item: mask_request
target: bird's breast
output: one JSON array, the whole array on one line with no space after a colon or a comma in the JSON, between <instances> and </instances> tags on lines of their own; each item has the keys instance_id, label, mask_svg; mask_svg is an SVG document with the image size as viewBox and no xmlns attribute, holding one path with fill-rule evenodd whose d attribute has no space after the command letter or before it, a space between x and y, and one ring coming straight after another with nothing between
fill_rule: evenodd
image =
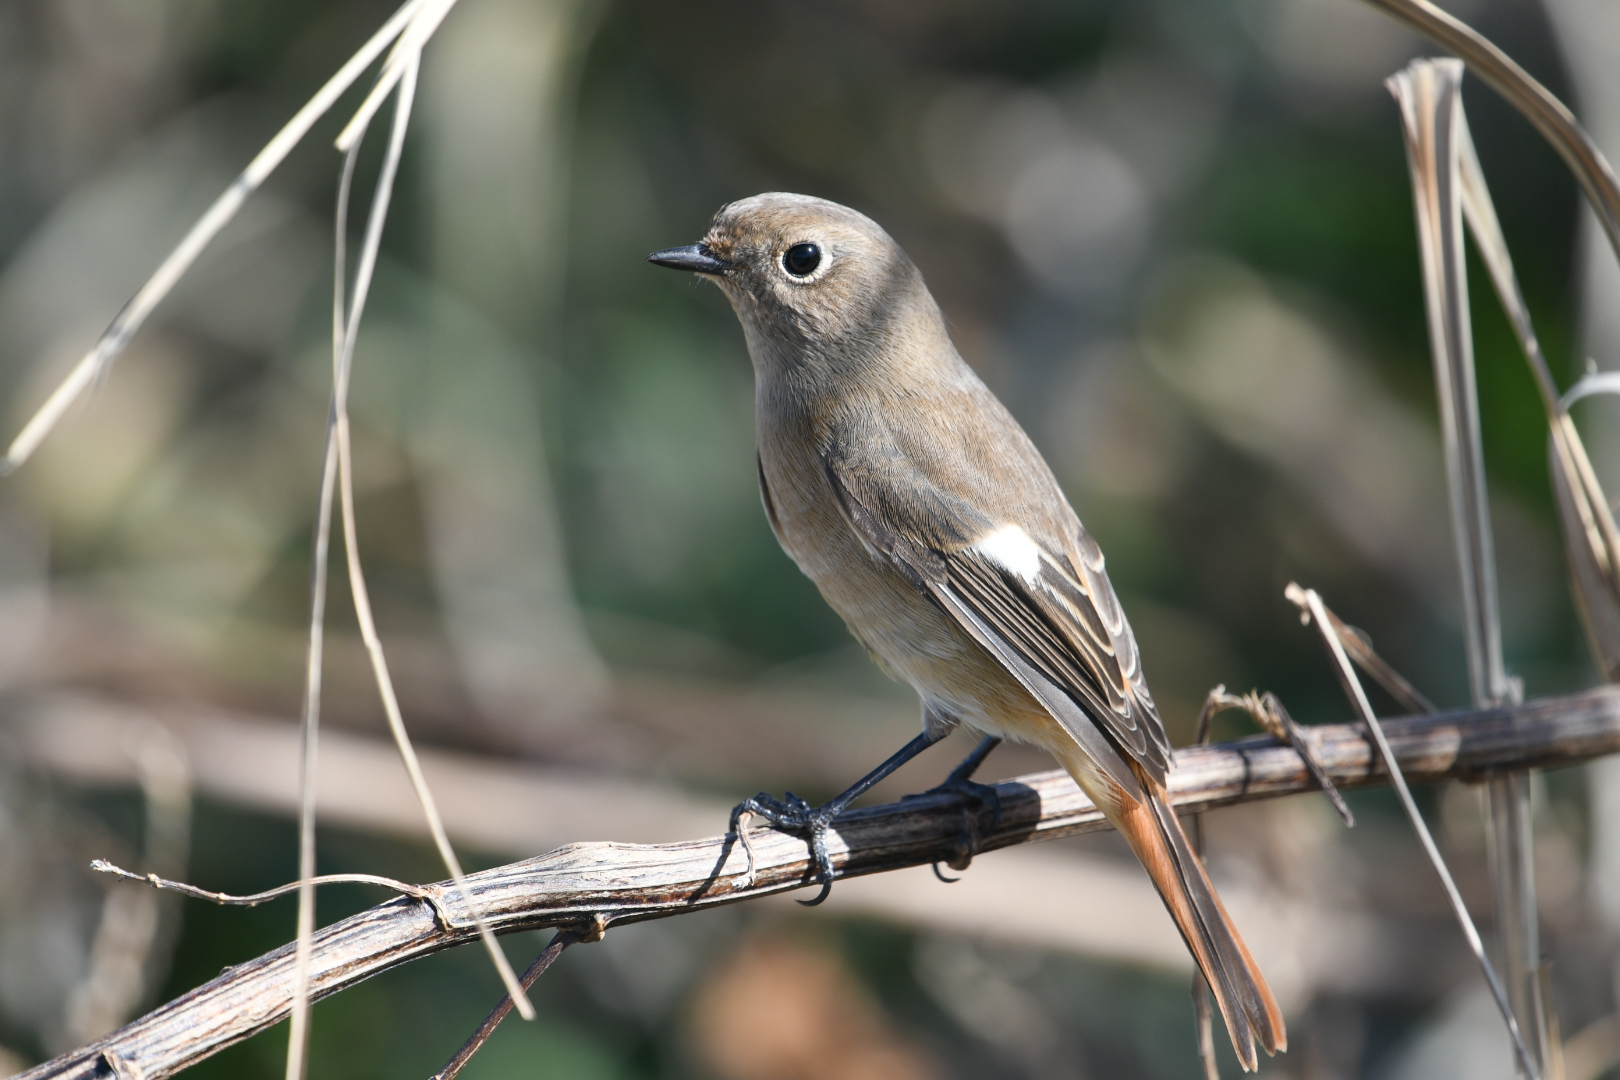
<instances>
[{"instance_id":1,"label":"bird's breast","mask_svg":"<svg viewBox=\"0 0 1620 1080\"><path fill-rule=\"evenodd\" d=\"M776 535L783 548L868 647L886 660L888 650L880 649L871 635L889 636L925 617L923 611L933 606L879 554L869 549L845 518L818 454L808 447L801 453L761 440L760 465L763 493Z\"/></svg>"}]
</instances>

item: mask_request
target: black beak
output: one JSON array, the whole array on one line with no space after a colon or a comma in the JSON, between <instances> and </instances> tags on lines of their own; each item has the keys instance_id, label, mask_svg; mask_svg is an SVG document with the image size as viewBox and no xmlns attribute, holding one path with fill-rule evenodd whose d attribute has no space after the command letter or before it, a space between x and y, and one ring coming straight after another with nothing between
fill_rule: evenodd
<instances>
[{"instance_id":1,"label":"black beak","mask_svg":"<svg viewBox=\"0 0 1620 1080\"><path fill-rule=\"evenodd\" d=\"M675 269L714 275L722 274L727 268L727 264L718 259L703 244L694 244L686 246L661 250L648 255L647 261L658 265Z\"/></svg>"}]
</instances>

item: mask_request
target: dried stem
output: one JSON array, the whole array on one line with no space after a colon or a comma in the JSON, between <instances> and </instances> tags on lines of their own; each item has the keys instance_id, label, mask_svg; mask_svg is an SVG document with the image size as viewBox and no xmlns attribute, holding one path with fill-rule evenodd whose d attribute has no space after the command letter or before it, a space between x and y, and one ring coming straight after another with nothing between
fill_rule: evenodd
<instances>
[{"instance_id":1,"label":"dried stem","mask_svg":"<svg viewBox=\"0 0 1620 1080\"><path fill-rule=\"evenodd\" d=\"M1248 714L1263 731L1296 751L1310 776L1348 827L1354 827L1354 817L1334 783L1323 768L1302 729L1273 693L1260 694L1254 691L1244 695L1231 695L1222 684L1208 693L1195 722L1194 746L1207 746L1214 716L1225 710L1237 710ZM1210 989L1202 973L1194 973L1192 985L1196 1038L1200 1060L1207 1080L1220 1080L1214 1041ZM1201 812L1189 815L1191 837L1194 850L1201 857L1205 849Z\"/></svg>"},{"instance_id":2,"label":"dried stem","mask_svg":"<svg viewBox=\"0 0 1620 1080\"><path fill-rule=\"evenodd\" d=\"M398 97L386 155L376 186L355 275L353 295L339 335L335 335L333 425L337 448L339 501L348 574L355 611L388 723L436 846L454 881L460 884L466 877L452 846L406 729L374 618L359 553L352 476L352 451L347 402L359 325L368 298L414 99L420 64L420 51L405 56L403 72L397 83ZM536 1015L508 961L474 906L471 915L487 950L520 1015L529 1020ZM356 140L347 152L351 158L360 144ZM440 2L439 7L447 11L450 3Z\"/></svg>"},{"instance_id":3,"label":"dried stem","mask_svg":"<svg viewBox=\"0 0 1620 1080\"><path fill-rule=\"evenodd\" d=\"M398 82L398 99L387 151L376 187L355 275L353 297L334 356L334 415L337 450L340 506L349 583L362 639L368 654L387 720L438 852L458 886L466 877L449 839L408 734L373 615L359 552L352 472L352 451L347 403L358 327L368 298L415 93L420 63L419 51L406 57L404 71ZM508 960L474 907L472 917L500 977L523 1019L533 1019L535 1014ZM448 11L449 2L439 5ZM350 154L360 145L352 144Z\"/></svg>"},{"instance_id":4,"label":"dried stem","mask_svg":"<svg viewBox=\"0 0 1620 1080\"><path fill-rule=\"evenodd\" d=\"M1516 280L1464 119L1459 114L1456 132L1463 211L1536 379L1551 428L1553 486L1572 574L1575 598L1595 661L1608 681L1620 681L1620 533L1578 433L1567 412L1572 395L1559 399ZM1569 166L1616 252L1620 256L1620 186L1611 166L1568 108L1497 47L1470 27L1425 0L1367 0L1371 4L1454 53L1528 119Z\"/></svg>"},{"instance_id":5,"label":"dried stem","mask_svg":"<svg viewBox=\"0 0 1620 1080\"><path fill-rule=\"evenodd\" d=\"M1194 971L1191 988L1194 1009L1195 1035L1199 1057L1206 1080L1221 1080L1213 1031L1213 1014L1210 988L1201 971ZM1194 746L1207 746L1214 714L1226 708L1246 708L1247 703L1244 699L1227 693L1224 685L1218 685L1208 693L1195 722ZM1200 858L1204 855L1205 839L1202 813L1188 815L1193 849ZM1301 761L1308 761L1303 753Z\"/></svg>"},{"instance_id":6,"label":"dried stem","mask_svg":"<svg viewBox=\"0 0 1620 1080\"><path fill-rule=\"evenodd\" d=\"M1484 208L1483 176L1476 173L1471 184L1465 180L1467 129L1461 101L1462 62L1447 59L1415 61L1387 82L1402 111L1424 272L1426 302L1445 454L1453 532L1461 579L1468 660L1473 700L1482 707L1519 696L1518 684L1507 677L1502 652L1493 541L1481 442L1464 249L1464 189L1475 188L1476 218ZM1535 972L1540 963L1528 775L1492 777L1487 787L1493 891L1511 1005L1539 1064L1545 1060L1545 1004L1540 1000ZM1493 277L1509 271L1504 249L1493 256ZM1530 1056L1521 1053L1524 1075L1536 1076ZM1491 220L1480 221L1488 237Z\"/></svg>"},{"instance_id":7,"label":"dried stem","mask_svg":"<svg viewBox=\"0 0 1620 1080\"><path fill-rule=\"evenodd\" d=\"M1223 684L1210 692L1196 722L1196 741L1199 746L1207 742L1210 723L1216 713L1230 709L1240 710L1250 716L1261 729L1297 751L1325 796L1347 827L1354 827L1354 816L1331 780L1318 762L1302 729L1274 693L1268 692L1262 695L1255 691L1240 696L1227 693Z\"/></svg>"},{"instance_id":8,"label":"dried stem","mask_svg":"<svg viewBox=\"0 0 1620 1080\"><path fill-rule=\"evenodd\" d=\"M505 994L480 1025L450 1060L429 1080L453 1080L480 1049L513 1008L513 998ZM584 941L599 940L606 928L594 923L589 931L582 931L572 928L559 929L552 940L523 973L519 981L526 992L561 954L570 945Z\"/></svg>"},{"instance_id":9,"label":"dried stem","mask_svg":"<svg viewBox=\"0 0 1620 1080\"><path fill-rule=\"evenodd\" d=\"M423 0L410 22L401 33L374 86L335 141L336 148L346 153L362 142L367 129L389 94L404 80L410 67L419 61L422 50L457 0Z\"/></svg>"},{"instance_id":10,"label":"dried stem","mask_svg":"<svg viewBox=\"0 0 1620 1080\"><path fill-rule=\"evenodd\" d=\"M1480 431L1463 240L1459 131L1463 126L1460 91L1463 65L1455 60L1417 61L1387 82L1401 107L1417 216L1432 353L1440 411L1454 537L1462 580L1469 667L1475 705L1484 706L1502 701L1512 691L1503 666L1492 537Z\"/></svg>"},{"instance_id":11,"label":"dried stem","mask_svg":"<svg viewBox=\"0 0 1620 1080\"><path fill-rule=\"evenodd\" d=\"M324 650L324 627L329 575L330 539L337 471L336 398L329 405L322 460L322 469L312 556L310 586L311 598L306 650L305 682L300 729L299 784L299 900L296 918L296 971L287 1060L287 1080L296 1080L304 1065L308 1026L308 965L315 920L315 891L318 745ZM334 343L342 340L344 320L344 284L346 272L347 207L358 151L345 154L335 215L334 280Z\"/></svg>"}]
</instances>

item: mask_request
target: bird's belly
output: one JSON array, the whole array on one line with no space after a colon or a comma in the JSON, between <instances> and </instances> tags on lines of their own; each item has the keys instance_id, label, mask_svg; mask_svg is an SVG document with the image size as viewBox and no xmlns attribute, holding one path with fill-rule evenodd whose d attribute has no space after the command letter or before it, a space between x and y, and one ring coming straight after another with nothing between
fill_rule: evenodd
<instances>
[{"instance_id":1,"label":"bird's belly","mask_svg":"<svg viewBox=\"0 0 1620 1080\"><path fill-rule=\"evenodd\" d=\"M979 732L1043 746L1055 751L1073 741L1049 713L979 644L927 596L906 579L882 556L871 552L850 527L828 493L825 499L781 498L772 484L779 542L867 650L890 672L911 684L925 702Z\"/></svg>"}]
</instances>

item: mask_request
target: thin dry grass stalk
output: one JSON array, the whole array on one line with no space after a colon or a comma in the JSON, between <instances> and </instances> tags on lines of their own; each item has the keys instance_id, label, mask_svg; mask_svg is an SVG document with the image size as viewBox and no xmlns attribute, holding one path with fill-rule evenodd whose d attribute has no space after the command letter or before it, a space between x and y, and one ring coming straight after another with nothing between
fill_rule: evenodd
<instances>
[{"instance_id":1,"label":"thin dry grass stalk","mask_svg":"<svg viewBox=\"0 0 1620 1080\"><path fill-rule=\"evenodd\" d=\"M1572 589L1594 662L1607 682L1620 682L1620 533L1582 442L1568 414L1561 411L1551 424L1550 467L1553 489L1572 580Z\"/></svg>"},{"instance_id":2,"label":"thin dry grass stalk","mask_svg":"<svg viewBox=\"0 0 1620 1080\"><path fill-rule=\"evenodd\" d=\"M334 446L347 569L357 617L390 729L440 855L457 886L464 889L465 875L446 832L405 727L370 603L359 552L352 479L352 452L347 405L355 343L373 277L414 100L420 64L420 48L431 28L413 38L407 29L378 82L382 86L397 63L400 72L391 82L397 94L395 112L383 165L378 178L356 268L352 297L345 306L347 212L355 161L367 127L361 122L346 150L336 215L333 353L334 386L327 437L327 461L331 461ZM313 892L300 888L298 962L289 1038L287 1080L300 1080L306 1051L308 1026L308 945L313 933ZM498 943L474 904L470 909L475 926L511 998L525 1020L536 1014ZM313 613L324 610L325 566L321 564L313 581L311 644L306 682L318 696L320 659ZM309 815L302 818L300 874L307 879L313 868L313 800L306 789L301 800ZM306 764L313 766L318 702L306 701ZM332 492L324 471L319 517L329 531ZM453 1L424 8L422 18L435 27ZM326 549L327 533L317 537L317 548ZM300 779L307 785L314 776L311 766Z\"/></svg>"},{"instance_id":3,"label":"thin dry grass stalk","mask_svg":"<svg viewBox=\"0 0 1620 1080\"><path fill-rule=\"evenodd\" d=\"M754 838L760 861L754 886L743 887L745 860L734 838L719 837L665 845L572 844L541 857L468 876L467 887L493 930L503 933L558 927L590 928L678 915L806 886L813 869L802 837L764 831ZM1410 781L1477 777L1492 770L1573 764L1620 750L1620 688L1605 688L1498 709L1384 721L1383 728L1400 771ZM113 1061L129 1075L164 1078L282 1020L291 1008L294 946L289 945L236 967L104 1039L28 1071L19 1080L104 1076ZM402 897L321 929L315 937L312 998L323 999L391 967L479 938L460 892L450 882L429 886L448 919L432 905ZM830 846L836 877L851 877L948 860L961 844L964 802L956 795L930 794L842 815L835 824ZM1201 812L1236 803L1317 789L1298 752L1263 735L1218 745L1179 750L1171 776L1172 801L1184 812ZM1065 773L1055 771L1017 778L997 785L1003 811L996 829L981 837L984 851L1107 828L1103 818ZM1364 724L1306 726L1305 731L1327 775L1340 787L1381 785L1390 779Z\"/></svg>"},{"instance_id":4,"label":"thin dry grass stalk","mask_svg":"<svg viewBox=\"0 0 1620 1080\"><path fill-rule=\"evenodd\" d=\"M1453 526L1462 581L1469 663L1475 704L1484 705L1501 702L1513 692L1502 659L1492 536L1481 441L1467 288L1459 157L1460 131L1464 126L1460 92L1463 65L1456 60L1416 61L1386 82L1400 105L1413 188Z\"/></svg>"},{"instance_id":5,"label":"thin dry grass stalk","mask_svg":"<svg viewBox=\"0 0 1620 1080\"><path fill-rule=\"evenodd\" d=\"M1194 1028L1198 1054L1206 1080L1220 1080L1213 1029L1213 1014L1211 989L1201 972L1194 972L1191 989L1194 1008ZM1223 708L1242 708L1246 704L1242 699L1227 694L1224 685L1217 685L1207 696L1195 722L1194 746L1208 746L1213 717ZM1201 859L1205 853L1205 839L1202 813L1188 815L1193 850ZM1320 765L1302 751L1301 758L1314 775L1320 773ZM1267 731L1275 738L1277 733Z\"/></svg>"},{"instance_id":6,"label":"thin dry grass stalk","mask_svg":"<svg viewBox=\"0 0 1620 1080\"><path fill-rule=\"evenodd\" d=\"M1568 411L1570 397L1561 398L1542 349L1516 274L1468 128L1463 115L1457 137L1462 207L1469 229L1533 376L1550 427L1550 470L1575 596L1594 660L1608 681L1620 680L1620 533L1582 441Z\"/></svg>"},{"instance_id":7,"label":"thin dry grass stalk","mask_svg":"<svg viewBox=\"0 0 1620 1080\"><path fill-rule=\"evenodd\" d=\"M1291 583L1288 594L1311 616L1327 648L1342 687L1370 733L1393 786L1417 835L1443 886L1467 942L1480 966L1511 1037L1520 1067L1531 1080L1539 1080L1541 1073L1540 1062L1531 1052L1503 986L1484 949L1483 943L1451 874L1411 795L1399 762L1355 672L1336 626L1337 620L1329 618L1319 595L1313 590L1303 590Z\"/></svg>"},{"instance_id":8,"label":"thin dry grass stalk","mask_svg":"<svg viewBox=\"0 0 1620 1080\"><path fill-rule=\"evenodd\" d=\"M361 267L357 275L356 292L338 365L334 415L338 449L339 494L347 567L356 614L389 725L430 828L436 846L452 876L459 884L464 876L406 730L373 615L358 549L347 397L358 326L378 252L382 228L401 153L419 69L419 55L411 59L400 82L398 112L363 247ZM518 985L517 978L496 941L479 921L480 934L521 1015L532 1020L535 1012Z\"/></svg>"},{"instance_id":9,"label":"thin dry grass stalk","mask_svg":"<svg viewBox=\"0 0 1620 1080\"><path fill-rule=\"evenodd\" d=\"M369 125L388 97L419 62L423 50L457 0L422 0L409 22L400 34L372 89L335 141L336 148L346 154L362 141Z\"/></svg>"},{"instance_id":10,"label":"thin dry grass stalk","mask_svg":"<svg viewBox=\"0 0 1620 1080\"><path fill-rule=\"evenodd\" d=\"M1201 972L1194 972L1191 989L1194 1008L1194 1029L1198 1055L1206 1080L1221 1080L1213 1031L1213 1013L1211 988ZM1225 708L1247 709L1248 700L1227 693L1224 685L1218 685L1208 693L1195 722L1194 746L1208 746L1213 717ZM1193 850L1201 859L1205 853L1205 838L1202 813L1188 815ZM1320 782L1322 776L1319 763L1315 762L1314 757L1301 750L1301 759ZM1278 732L1266 729L1275 739ZM1296 750L1307 744L1296 744Z\"/></svg>"},{"instance_id":11,"label":"thin dry grass stalk","mask_svg":"<svg viewBox=\"0 0 1620 1080\"><path fill-rule=\"evenodd\" d=\"M13 440L0 464L0 473L9 473L22 465L81 395L103 377L110 366L156 308L205 249L299 142L390 44L415 22L426 0L408 0L293 117L257 155L192 228L136 294L123 307L103 334Z\"/></svg>"},{"instance_id":12,"label":"thin dry grass stalk","mask_svg":"<svg viewBox=\"0 0 1620 1080\"><path fill-rule=\"evenodd\" d=\"M430 1080L454 1080L483 1046L514 1006L512 997L509 993L503 997L452 1057ZM598 921L581 928L572 927L560 929L553 938L523 973L519 981L526 992L538 979L568 947L574 944L600 940L605 932L605 925Z\"/></svg>"},{"instance_id":13,"label":"thin dry grass stalk","mask_svg":"<svg viewBox=\"0 0 1620 1080\"><path fill-rule=\"evenodd\" d=\"M101 1037L127 1020L164 976L179 921L178 898L166 898L130 883L107 890L90 948L88 970L68 994L65 1010L68 1034L75 1041L88 1041ZM142 860L152 873L179 873L185 866L189 850L194 781L184 744L163 725L148 720L132 733L128 746L144 796L146 821ZM124 873L124 877L144 881L141 876Z\"/></svg>"},{"instance_id":14,"label":"thin dry grass stalk","mask_svg":"<svg viewBox=\"0 0 1620 1080\"><path fill-rule=\"evenodd\" d=\"M122 868L106 860L96 859L90 863L90 870L147 885L158 890L175 892L188 897L226 906L252 907L298 891L305 887L341 883L374 885L390 889L413 898L436 904L436 895L429 889L383 876L359 873L321 875L303 879L254 894L236 895L207 890L181 882L162 877L155 873L140 874ZM441 911L443 918L449 918L448 914Z\"/></svg>"},{"instance_id":15,"label":"thin dry grass stalk","mask_svg":"<svg viewBox=\"0 0 1620 1080\"><path fill-rule=\"evenodd\" d=\"M1328 801L1347 827L1354 827L1354 816L1332 782L1316 759L1304 732L1274 693L1252 691L1244 695L1234 695L1227 692L1223 684L1211 690L1195 722L1195 745L1207 744L1212 717L1223 711L1235 710L1244 712L1264 731L1280 742L1291 746L1298 752Z\"/></svg>"},{"instance_id":16,"label":"thin dry grass stalk","mask_svg":"<svg viewBox=\"0 0 1620 1080\"><path fill-rule=\"evenodd\" d=\"M1323 768L1303 729L1297 724L1275 694L1252 691L1245 695L1231 695L1222 684L1210 691L1195 721L1194 746L1208 745L1213 718L1222 711L1235 710L1248 714L1261 729L1280 743L1290 746L1298 753L1305 768L1347 827L1354 827L1354 816L1331 778ZM1193 977L1192 990L1196 1039L1199 1057L1207 1080L1220 1080L1214 1040L1210 988L1200 972ZM1193 848L1198 855L1204 855L1204 837L1201 812L1188 815Z\"/></svg>"}]
</instances>

